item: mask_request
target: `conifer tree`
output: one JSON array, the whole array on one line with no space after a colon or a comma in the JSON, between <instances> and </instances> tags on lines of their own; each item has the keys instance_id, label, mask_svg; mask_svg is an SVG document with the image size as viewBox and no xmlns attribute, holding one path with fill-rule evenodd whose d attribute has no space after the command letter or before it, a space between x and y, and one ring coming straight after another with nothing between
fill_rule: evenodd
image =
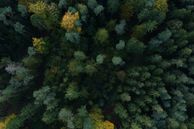
<instances>
[{"instance_id":1,"label":"conifer tree","mask_svg":"<svg viewBox=\"0 0 194 129\"><path fill-rule=\"evenodd\" d=\"M0 5L0 112L0 129L115 129L194 129L194 65L194 47L193 43L194 39L194 0L188 0L81 0L1 0Z\"/></svg>"}]
</instances>

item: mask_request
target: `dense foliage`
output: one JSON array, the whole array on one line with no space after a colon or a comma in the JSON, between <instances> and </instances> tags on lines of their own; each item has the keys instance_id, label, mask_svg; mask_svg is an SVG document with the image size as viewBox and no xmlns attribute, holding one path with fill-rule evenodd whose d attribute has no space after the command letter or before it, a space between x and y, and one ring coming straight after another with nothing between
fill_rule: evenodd
<instances>
[{"instance_id":1,"label":"dense foliage","mask_svg":"<svg viewBox=\"0 0 194 129\"><path fill-rule=\"evenodd\" d=\"M194 0L0 0L0 99L0 129L194 129L194 28Z\"/></svg>"}]
</instances>

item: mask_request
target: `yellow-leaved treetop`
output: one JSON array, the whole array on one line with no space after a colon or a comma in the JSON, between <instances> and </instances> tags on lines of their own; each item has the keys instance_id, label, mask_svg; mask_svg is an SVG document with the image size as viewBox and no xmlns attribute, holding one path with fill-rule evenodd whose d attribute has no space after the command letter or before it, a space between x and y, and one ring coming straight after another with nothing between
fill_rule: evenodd
<instances>
[{"instance_id":1,"label":"yellow-leaved treetop","mask_svg":"<svg viewBox=\"0 0 194 129\"><path fill-rule=\"evenodd\" d=\"M95 125L95 129L114 129L114 124L112 122L108 121L96 121Z\"/></svg>"},{"instance_id":2,"label":"yellow-leaved treetop","mask_svg":"<svg viewBox=\"0 0 194 129\"><path fill-rule=\"evenodd\" d=\"M114 129L114 124L112 122L108 121L104 121L103 124L103 128L101 129Z\"/></svg>"},{"instance_id":3,"label":"yellow-leaved treetop","mask_svg":"<svg viewBox=\"0 0 194 129\"><path fill-rule=\"evenodd\" d=\"M42 53L45 51L45 47L46 43L42 38L32 38L33 42L32 42L34 47L37 52Z\"/></svg>"},{"instance_id":4,"label":"yellow-leaved treetop","mask_svg":"<svg viewBox=\"0 0 194 129\"><path fill-rule=\"evenodd\" d=\"M68 31L75 31L80 32L81 31L81 27L76 26L76 22L80 19L79 13L78 12L72 13L74 12L66 12L62 19L61 23L61 27L67 30Z\"/></svg>"},{"instance_id":5,"label":"yellow-leaved treetop","mask_svg":"<svg viewBox=\"0 0 194 129\"><path fill-rule=\"evenodd\" d=\"M155 4L154 5L156 9L162 12L166 13L168 10L168 0L155 0Z\"/></svg>"},{"instance_id":6,"label":"yellow-leaved treetop","mask_svg":"<svg viewBox=\"0 0 194 129\"><path fill-rule=\"evenodd\" d=\"M94 125L94 129L114 129L114 124L111 122L107 120L105 122L103 119L103 115L99 112L94 112L90 113L90 118L91 116Z\"/></svg>"},{"instance_id":7,"label":"yellow-leaved treetop","mask_svg":"<svg viewBox=\"0 0 194 129\"><path fill-rule=\"evenodd\" d=\"M15 114L10 114L12 115L7 116L4 120L0 121L0 129L6 129L7 124L11 121L10 120L14 119L16 116Z\"/></svg>"},{"instance_id":8,"label":"yellow-leaved treetop","mask_svg":"<svg viewBox=\"0 0 194 129\"><path fill-rule=\"evenodd\" d=\"M47 8L47 4L46 3L42 1L39 1L35 3L30 3L29 6L29 12L34 12L32 13L40 14L44 12Z\"/></svg>"}]
</instances>

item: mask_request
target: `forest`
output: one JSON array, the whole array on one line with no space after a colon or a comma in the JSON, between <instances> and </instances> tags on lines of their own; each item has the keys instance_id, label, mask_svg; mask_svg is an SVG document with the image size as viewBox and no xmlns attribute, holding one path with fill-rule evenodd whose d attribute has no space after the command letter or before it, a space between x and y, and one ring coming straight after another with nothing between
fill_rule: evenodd
<instances>
[{"instance_id":1,"label":"forest","mask_svg":"<svg viewBox=\"0 0 194 129\"><path fill-rule=\"evenodd\" d=\"M194 0L0 0L0 129L194 129Z\"/></svg>"}]
</instances>

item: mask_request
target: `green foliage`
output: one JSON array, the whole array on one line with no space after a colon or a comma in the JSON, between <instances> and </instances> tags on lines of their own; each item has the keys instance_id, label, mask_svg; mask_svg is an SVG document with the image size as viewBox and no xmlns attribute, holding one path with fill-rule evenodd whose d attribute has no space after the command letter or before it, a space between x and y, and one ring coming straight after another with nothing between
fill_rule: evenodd
<instances>
[{"instance_id":1,"label":"green foliage","mask_svg":"<svg viewBox=\"0 0 194 129\"><path fill-rule=\"evenodd\" d=\"M67 40L73 43L79 43L80 39L80 37L78 33L74 32L68 32L64 34L66 35L65 36L66 40Z\"/></svg>"},{"instance_id":2,"label":"green foliage","mask_svg":"<svg viewBox=\"0 0 194 129\"><path fill-rule=\"evenodd\" d=\"M122 119L126 119L128 117L126 109L120 104L117 104L114 110L115 114L116 114Z\"/></svg>"},{"instance_id":3,"label":"green foliage","mask_svg":"<svg viewBox=\"0 0 194 129\"><path fill-rule=\"evenodd\" d=\"M87 4L89 8L94 9L98 4L96 0L88 0Z\"/></svg>"},{"instance_id":4,"label":"green foliage","mask_svg":"<svg viewBox=\"0 0 194 129\"><path fill-rule=\"evenodd\" d=\"M119 50L126 48L125 47L125 41L121 40L120 40L118 44L116 44L116 49Z\"/></svg>"},{"instance_id":5,"label":"green foliage","mask_svg":"<svg viewBox=\"0 0 194 129\"><path fill-rule=\"evenodd\" d=\"M36 3L30 3L29 7L29 11L33 13L33 15L31 15L31 21L33 26L34 24L34 26L39 28L40 29L45 29L47 30L54 29L54 27L58 24L59 20L59 12L57 8L56 4L53 3L49 5L49 4L46 3L41 1L37 1Z\"/></svg>"},{"instance_id":6,"label":"green foliage","mask_svg":"<svg viewBox=\"0 0 194 129\"><path fill-rule=\"evenodd\" d=\"M126 45L126 48L129 53L136 54L142 54L144 52L145 46L142 42L139 41L134 38L133 38L129 40Z\"/></svg>"},{"instance_id":7,"label":"green foliage","mask_svg":"<svg viewBox=\"0 0 194 129\"><path fill-rule=\"evenodd\" d=\"M59 115L59 119L62 120L62 121L67 123L67 127L70 129L74 129L75 128L73 123L74 117L72 112L70 112L72 111L65 108L64 108L60 110Z\"/></svg>"},{"instance_id":8,"label":"green foliage","mask_svg":"<svg viewBox=\"0 0 194 129\"><path fill-rule=\"evenodd\" d=\"M104 62L105 56L106 55L99 54L96 58L97 65L98 64L102 64Z\"/></svg>"},{"instance_id":9,"label":"green foliage","mask_svg":"<svg viewBox=\"0 0 194 129\"><path fill-rule=\"evenodd\" d=\"M70 84L67 89L65 95L66 98L70 100L77 99L79 96L79 94L76 84Z\"/></svg>"},{"instance_id":10,"label":"green foliage","mask_svg":"<svg viewBox=\"0 0 194 129\"><path fill-rule=\"evenodd\" d=\"M104 9L105 8L101 5L99 5L94 9L94 13L97 15L99 15Z\"/></svg>"},{"instance_id":11,"label":"green foliage","mask_svg":"<svg viewBox=\"0 0 194 129\"><path fill-rule=\"evenodd\" d=\"M96 41L100 42L98 43L103 43L107 41L109 37L109 34L107 30L103 28L102 28L98 30L95 37L96 39Z\"/></svg>"},{"instance_id":12,"label":"green foliage","mask_svg":"<svg viewBox=\"0 0 194 129\"><path fill-rule=\"evenodd\" d=\"M110 11L108 12L115 13L117 12L119 8L120 2L119 0L108 0L107 3L108 7L106 8Z\"/></svg>"},{"instance_id":13,"label":"green foliage","mask_svg":"<svg viewBox=\"0 0 194 129\"><path fill-rule=\"evenodd\" d=\"M26 16L28 12L27 13L27 9L24 5L18 4L18 10L24 18Z\"/></svg>"},{"instance_id":14,"label":"green foliage","mask_svg":"<svg viewBox=\"0 0 194 129\"><path fill-rule=\"evenodd\" d=\"M152 32L157 28L157 22L155 21L148 21L148 22L135 26L133 30L133 35L132 33L133 37L135 37L139 39L143 38L143 35L144 37L147 33Z\"/></svg>"},{"instance_id":15,"label":"green foliage","mask_svg":"<svg viewBox=\"0 0 194 129\"><path fill-rule=\"evenodd\" d=\"M21 34L24 33L24 25L23 25L18 22L14 24L14 28L16 32L21 33Z\"/></svg>"},{"instance_id":16,"label":"green foliage","mask_svg":"<svg viewBox=\"0 0 194 129\"><path fill-rule=\"evenodd\" d=\"M86 55L81 51L78 51L74 52L74 58L78 60L85 60L86 59Z\"/></svg>"},{"instance_id":17,"label":"green foliage","mask_svg":"<svg viewBox=\"0 0 194 129\"><path fill-rule=\"evenodd\" d=\"M115 31L118 33L116 34L122 35L125 31L126 22L127 21L123 20L119 22L121 23L115 26Z\"/></svg>"},{"instance_id":18,"label":"green foliage","mask_svg":"<svg viewBox=\"0 0 194 129\"><path fill-rule=\"evenodd\" d=\"M10 114L16 114L16 117L7 124L7 129L99 129L103 128L110 129L194 129L194 78L194 47L193 43L194 39L194 33L193 0L109 0L105 1L101 0L9 0L5 1L0 1L0 60L0 112L2 119Z\"/></svg>"},{"instance_id":19,"label":"green foliage","mask_svg":"<svg viewBox=\"0 0 194 129\"><path fill-rule=\"evenodd\" d=\"M133 15L135 11L133 10L135 9L132 4L132 1L130 0L131 1L127 0L123 0L125 1L120 5L120 14L121 18L126 20L130 20L130 19Z\"/></svg>"},{"instance_id":20,"label":"green foliage","mask_svg":"<svg viewBox=\"0 0 194 129\"><path fill-rule=\"evenodd\" d=\"M123 61L121 57L116 57L115 55L112 59L112 63L115 65L120 65Z\"/></svg>"},{"instance_id":21,"label":"green foliage","mask_svg":"<svg viewBox=\"0 0 194 129\"><path fill-rule=\"evenodd\" d=\"M32 104L28 104L30 105L27 105L24 107L22 109L20 113L21 114L18 114L15 118L10 121L6 127L6 129L19 129L24 126L25 121L31 117L33 117L38 110L39 107Z\"/></svg>"},{"instance_id":22,"label":"green foliage","mask_svg":"<svg viewBox=\"0 0 194 129\"><path fill-rule=\"evenodd\" d=\"M68 0L59 0L58 6L60 7L58 8L62 8L66 7L67 1Z\"/></svg>"},{"instance_id":23,"label":"green foliage","mask_svg":"<svg viewBox=\"0 0 194 129\"><path fill-rule=\"evenodd\" d=\"M6 16L8 13L12 13L12 11L11 7L7 6L9 7L0 8L0 22L1 20L4 24L8 25L9 23Z\"/></svg>"}]
</instances>

